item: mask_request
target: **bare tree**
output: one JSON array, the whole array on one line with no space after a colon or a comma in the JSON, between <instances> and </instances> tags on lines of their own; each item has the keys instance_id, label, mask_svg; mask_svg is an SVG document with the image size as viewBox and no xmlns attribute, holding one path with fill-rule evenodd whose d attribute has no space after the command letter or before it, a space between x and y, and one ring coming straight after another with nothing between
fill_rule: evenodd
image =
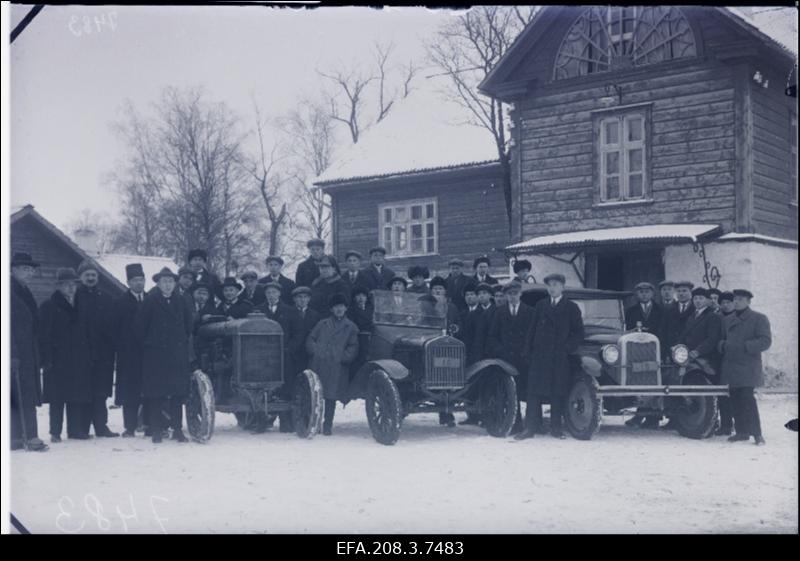
<instances>
[{"instance_id":1,"label":"bare tree","mask_svg":"<svg viewBox=\"0 0 800 561\"><path fill-rule=\"evenodd\" d=\"M483 96L476 87L488 74L510 47L516 37L535 15L539 7L529 6L475 6L464 14L444 24L427 46L428 57L450 80L449 98L468 109L472 117L471 122L486 129L494 138L503 175L503 187L510 228L512 203L510 162L506 132L506 108L501 101Z\"/></svg>"},{"instance_id":2,"label":"bare tree","mask_svg":"<svg viewBox=\"0 0 800 561\"><path fill-rule=\"evenodd\" d=\"M76 242L78 237L82 234L86 235L91 234L95 246L94 249L100 254L114 251L116 247L117 225L113 223L108 213L102 212L96 212L85 208L80 211L71 219L66 228ZM82 249L91 249L85 247Z\"/></svg>"},{"instance_id":3,"label":"bare tree","mask_svg":"<svg viewBox=\"0 0 800 561\"><path fill-rule=\"evenodd\" d=\"M371 75L367 75L362 71L352 69L347 71L340 69L329 73L318 71L320 75L332 83L336 92L327 96L330 109L330 117L334 120L344 124L348 127L353 144L358 142L362 128L361 115L364 101L363 97L366 87L376 78ZM343 111L340 106L342 93L345 98Z\"/></svg>"}]
</instances>

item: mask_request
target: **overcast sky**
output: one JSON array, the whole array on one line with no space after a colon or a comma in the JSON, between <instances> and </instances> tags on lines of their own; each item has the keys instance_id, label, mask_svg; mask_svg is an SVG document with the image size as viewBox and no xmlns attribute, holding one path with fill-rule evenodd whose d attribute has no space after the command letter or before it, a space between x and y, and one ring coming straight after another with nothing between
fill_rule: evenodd
<instances>
[{"instance_id":1,"label":"overcast sky","mask_svg":"<svg viewBox=\"0 0 800 561\"><path fill-rule=\"evenodd\" d=\"M310 11L253 7L95 7L47 6L11 45L11 206L31 204L58 226L64 227L83 207L115 214L115 194L103 180L124 152L109 124L119 119L122 102L129 97L140 109L156 99L164 86L205 86L209 99L225 101L244 118L252 117L252 96L256 96L262 111L277 116L292 108L299 92L313 90L320 83L314 68L369 59L369 50L376 40L394 41L398 63L413 58L423 63L423 43L454 11L433 11L422 8L321 8ZM29 6L13 5L11 27L27 13ZM90 33L83 27L89 21Z\"/></svg>"}]
</instances>

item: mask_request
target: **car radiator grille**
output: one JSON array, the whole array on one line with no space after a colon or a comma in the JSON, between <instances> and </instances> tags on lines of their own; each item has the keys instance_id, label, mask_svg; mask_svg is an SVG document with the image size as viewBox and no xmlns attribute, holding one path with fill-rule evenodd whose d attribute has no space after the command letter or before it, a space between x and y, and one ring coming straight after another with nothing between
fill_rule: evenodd
<instances>
[{"instance_id":1,"label":"car radiator grille","mask_svg":"<svg viewBox=\"0 0 800 561\"><path fill-rule=\"evenodd\" d=\"M283 344L281 335L260 335L241 335L239 382L247 384L252 383L275 382L282 382L283 358Z\"/></svg>"},{"instance_id":2,"label":"car radiator grille","mask_svg":"<svg viewBox=\"0 0 800 561\"><path fill-rule=\"evenodd\" d=\"M634 342L630 341L626 343L626 360L627 368L626 385L654 385L658 384L658 375L659 361L657 344L654 342Z\"/></svg>"},{"instance_id":3,"label":"car radiator grille","mask_svg":"<svg viewBox=\"0 0 800 561\"><path fill-rule=\"evenodd\" d=\"M429 389L456 389L465 386L464 371L464 347L459 345L445 344L431 344L426 350L426 373L425 386Z\"/></svg>"}]
</instances>

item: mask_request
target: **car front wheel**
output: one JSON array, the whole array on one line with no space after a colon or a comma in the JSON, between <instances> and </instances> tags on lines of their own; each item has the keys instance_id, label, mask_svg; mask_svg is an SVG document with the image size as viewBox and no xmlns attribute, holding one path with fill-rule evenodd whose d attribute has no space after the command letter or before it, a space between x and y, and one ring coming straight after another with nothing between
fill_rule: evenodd
<instances>
[{"instance_id":1,"label":"car front wheel","mask_svg":"<svg viewBox=\"0 0 800 561\"><path fill-rule=\"evenodd\" d=\"M599 386L595 378L583 373L573 384L566 399L566 405L564 417L567 429L574 438L581 440L590 440L599 429L602 415L602 403L599 393Z\"/></svg>"},{"instance_id":2,"label":"car front wheel","mask_svg":"<svg viewBox=\"0 0 800 561\"><path fill-rule=\"evenodd\" d=\"M516 384L512 376L503 372L491 372L485 376L480 385L480 407L482 423L490 435L496 437L507 437L511 431L516 418L517 410L517 399Z\"/></svg>"},{"instance_id":3,"label":"car front wheel","mask_svg":"<svg viewBox=\"0 0 800 561\"><path fill-rule=\"evenodd\" d=\"M373 436L377 442L386 445L393 445L399 439L402 421L402 404L398 389L396 385L386 372L376 369L371 373L368 381L365 401L367 418Z\"/></svg>"},{"instance_id":4,"label":"car front wheel","mask_svg":"<svg viewBox=\"0 0 800 561\"><path fill-rule=\"evenodd\" d=\"M684 396L669 398L673 400L670 416L677 422L677 430L682 436L693 439L703 439L709 437L713 431L717 416L717 399L713 396ZM690 372L685 375L682 384L687 385L709 385L710 383L702 373L696 372Z\"/></svg>"}]
</instances>

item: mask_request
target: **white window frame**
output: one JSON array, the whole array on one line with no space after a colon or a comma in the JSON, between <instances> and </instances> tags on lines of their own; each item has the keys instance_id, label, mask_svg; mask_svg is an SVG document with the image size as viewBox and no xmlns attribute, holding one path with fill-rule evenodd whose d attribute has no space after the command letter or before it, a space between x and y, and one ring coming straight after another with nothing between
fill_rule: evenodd
<instances>
[{"instance_id":1,"label":"white window frame","mask_svg":"<svg viewBox=\"0 0 800 561\"><path fill-rule=\"evenodd\" d=\"M387 258L399 258L434 255L438 255L438 239L439 235L438 216L438 197L398 201L379 205L378 212L379 236L380 244L387 249ZM413 225L422 225L422 251L413 251L411 233ZM396 245L397 235L397 227L406 226L407 238L406 249L399 250ZM428 243L427 224L433 224L433 252L427 250ZM412 219L412 206L422 206L422 219ZM401 222L394 219L397 208L405 208L406 219ZM386 209L392 209L392 219L389 224L385 219L385 213ZM433 218L427 218L427 208L429 204L433 204ZM392 230L391 239L387 238L385 229L391 226Z\"/></svg>"},{"instance_id":2,"label":"white window frame","mask_svg":"<svg viewBox=\"0 0 800 561\"><path fill-rule=\"evenodd\" d=\"M649 157L647 147L648 131L649 127L648 118L649 112L642 110L634 110L615 113L607 115L599 119L599 126L596 139L597 147L600 196L599 203L621 203L631 201L644 201L648 199L649 191L648 163ZM619 154L617 177L619 178L619 198L608 198L607 187L607 154L615 152ZM642 155L641 172L630 172L629 150L641 149ZM632 119L640 119L642 123L641 139L634 141L628 140L629 124ZM641 195L631 196L629 182L631 175L640 173L642 177L642 190ZM618 124L617 144L607 144L605 132L607 124L613 122Z\"/></svg>"}]
</instances>

